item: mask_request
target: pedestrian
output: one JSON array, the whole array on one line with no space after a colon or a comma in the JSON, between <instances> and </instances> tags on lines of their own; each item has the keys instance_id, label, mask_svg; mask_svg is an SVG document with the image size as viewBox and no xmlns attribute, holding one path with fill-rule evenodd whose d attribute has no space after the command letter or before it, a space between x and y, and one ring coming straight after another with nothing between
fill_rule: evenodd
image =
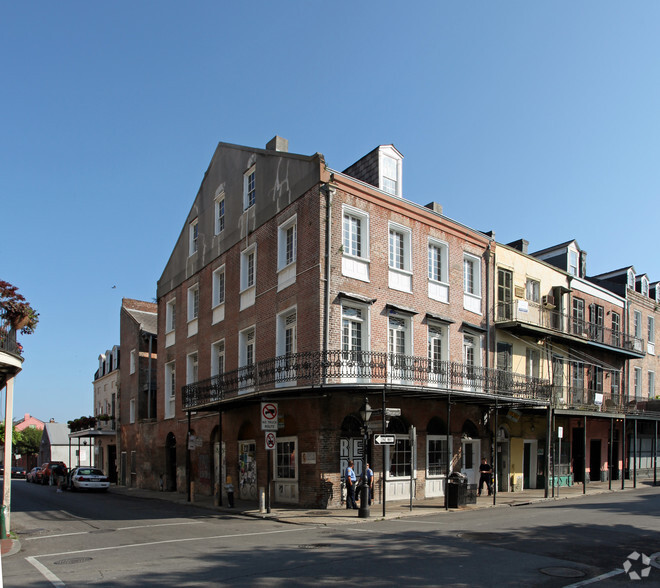
<instances>
[{"instance_id":1,"label":"pedestrian","mask_svg":"<svg viewBox=\"0 0 660 588\"><path fill-rule=\"evenodd\" d=\"M358 509L355 499L356 476L355 472L353 468L354 462L351 460L349 460L348 465L345 472L345 480L347 491L347 509Z\"/></svg>"},{"instance_id":2,"label":"pedestrian","mask_svg":"<svg viewBox=\"0 0 660 588\"><path fill-rule=\"evenodd\" d=\"M366 463L365 478L369 489L368 500L368 505L370 506L372 502L373 498L374 476L373 471L370 467L370 463Z\"/></svg>"},{"instance_id":3,"label":"pedestrian","mask_svg":"<svg viewBox=\"0 0 660 588\"><path fill-rule=\"evenodd\" d=\"M485 457L481 459L481 464L479 468L480 476L478 488L478 496L481 496L482 488L485 482L487 489L489 497L492 492L491 477L492 479L492 467L487 463L487 459Z\"/></svg>"}]
</instances>

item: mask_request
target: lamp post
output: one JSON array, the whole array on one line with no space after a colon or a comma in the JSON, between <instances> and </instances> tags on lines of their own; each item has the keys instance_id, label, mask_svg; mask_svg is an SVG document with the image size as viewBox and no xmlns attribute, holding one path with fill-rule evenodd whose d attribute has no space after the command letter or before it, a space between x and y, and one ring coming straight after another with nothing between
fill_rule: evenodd
<instances>
[{"instance_id":1,"label":"lamp post","mask_svg":"<svg viewBox=\"0 0 660 588\"><path fill-rule=\"evenodd\" d=\"M369 431L368 422L371 417L373 411L368 402L368 398L366 396L364 402L359 411L363 421L364 437L362 473L362 482L360 500L360 504L358 514L358 518L369 518L370 514L369 497L369 487L366 473L368 460L367 455L369 444Z\"/></svg>"}]
</instances>

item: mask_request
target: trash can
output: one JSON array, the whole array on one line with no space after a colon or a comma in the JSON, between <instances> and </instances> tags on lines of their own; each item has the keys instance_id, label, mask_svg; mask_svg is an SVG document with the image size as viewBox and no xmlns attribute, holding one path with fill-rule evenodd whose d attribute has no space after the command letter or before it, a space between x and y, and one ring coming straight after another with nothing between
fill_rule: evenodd
<instances>
[{"instance_id":1,"label":"trash can","mask_svg":"<svg viewBox=\"0 0 660 588\"><path fill-rule=\"evenodd\" d=\"M447 492L448 508L458 508L466 505L467 491L467 476L458 472L453 472L449 477L447 488Z\"/></svg>"}]
</instances>

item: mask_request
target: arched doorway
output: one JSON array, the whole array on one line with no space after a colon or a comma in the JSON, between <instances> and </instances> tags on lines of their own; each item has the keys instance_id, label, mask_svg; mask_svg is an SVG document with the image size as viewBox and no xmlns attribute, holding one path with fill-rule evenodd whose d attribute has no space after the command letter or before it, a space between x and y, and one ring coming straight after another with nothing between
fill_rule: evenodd
<instances>
[{"instance_id":1,"label":"arched doorway","mask_svg":"<svg viewBox=\"0 0 660 588\"><path fill-rule=\"evenodd\" d=\"M451 439L448 440L446 423L440 418L436 416L431 418L428 423L426 431L426 472L425 497L444 496L445 490L447 470L447 459L448 453L451 459L452 452Z\"/></svg>"},{"instance_id":2,"label":"arched doorway","mask_svg":"<svg viewBox=\"0 0 660 588\"><path fill-rule=\"evenodd\" d=\"M410 426L404 417L392 417L386 431L396 436L396 441L394 445L386 446L387 474L387 500L398 500L410 498L410 485L411 469L414 476L416 468L411 464L412 454L412 446L410 436Z\"/></svg>"},{"instance_id":3,"label":"arched doorway","mask_svg":"<svg viewBox=\"0 0 660 588\"><path fill-rule=\"evenodd\" d=\"M257 474L256 451L256 432L255 428L251 422L246 421L241 426L238 433L238 499L257 501ZM236 483L233 479L231 483Z\"/></svg>"},{"instance_id":4,"label":"arched doorway","mask_svg":"<svg viewBox=\"0 0 660 588\"><path fill-rule=\"evenodd\" d=\"M461 472L467 476L468 480L468 484L477 484L479 472L481 444L476 426L471 420L467 420L463 423L461 441L462 446L461 463Z\"/></svg>"},{"instance_id":5,"label":"arched doorway","mask_svg":"<svg viewBox=\"0 0 660 588\"><path fill-rule=\"evenodd\" d=\"M167 491L177 491L177 471L176 448L176 436L171 432L166 436L165 451L165 474L164 489Z\"/></svg>"}]
</instances>

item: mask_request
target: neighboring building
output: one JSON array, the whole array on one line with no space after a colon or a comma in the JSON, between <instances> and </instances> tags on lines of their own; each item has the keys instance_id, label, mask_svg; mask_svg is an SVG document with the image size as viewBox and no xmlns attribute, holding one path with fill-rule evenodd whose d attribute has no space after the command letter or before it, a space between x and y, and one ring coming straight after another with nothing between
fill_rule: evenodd
<instances>
[{"instance_id":1,"label":"neighboring building","mask_svg":"<svg viewBox=\"0 0 660 588\"><path fill-rule=\"evenodd\" d=\"M123 298L120 314L120 343L125 355L120 371L121 437L120 479L122 485L136 486L136 482L138 463L136 457L139 448L150 445L149 436L156 418L157 346L157 305L153 303ZM158 480L153 478L158 470L141 472L144 477L152 487ZM141 460L142 465L148 460Z\"/></svg>"},{"instance_id":2,"label":"neighboring building","mask_svg":"<svg viewBox=\"0 0 660 588\"><path fill-rule=\"evenodd\" d=\"M115 346L98 357L98 368L94 376L94 415L96 422L92 432L88 432L90 442L94 445L93 465L104 471L112 483L117 483L117 426L118 420L120 367L121 359L119 346ZM76 433L73 438L81 435Z\"/></svg>"},{"instance_id":3,"label":"neighboring building","mask_svg":"<svg viewBox=\"0 0 660 588\"><path fill-rule=\"evenodd\" d=\"M35 428L43 431L44 422L32 416L28 413L25 413L23 418L14 421L14 427L16 431L21 431L27 428Z\"/></svg>"},{"instance_id":4,"label":"neighboring building","mask_svg":"<svg viewBox=\"0 0 660 588\"><path fill-rule=\"evenodd\" d=\"M69 437L69 428L66 424L51 422L44 424L43 432L39 454L39 465L49 461L63 461L70 469L79 465L91 465L92 451L86 439L85 440L72 442Z\"/></svg>"}]
</instances>

